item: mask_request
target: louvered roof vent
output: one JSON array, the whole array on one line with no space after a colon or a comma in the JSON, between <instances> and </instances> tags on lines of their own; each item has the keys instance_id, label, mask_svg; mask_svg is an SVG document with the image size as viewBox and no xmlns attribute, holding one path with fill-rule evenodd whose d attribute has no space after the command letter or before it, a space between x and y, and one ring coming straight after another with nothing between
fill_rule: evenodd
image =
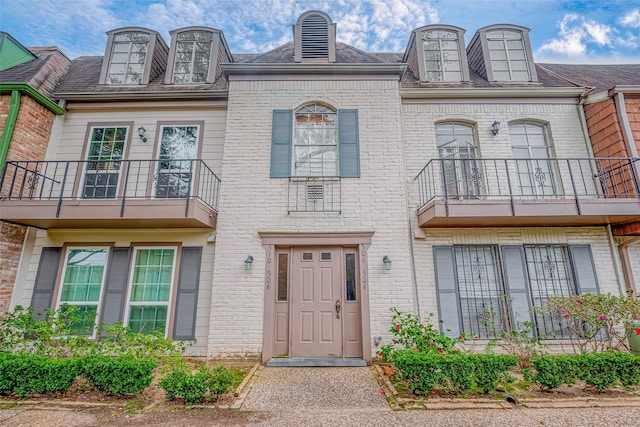
<instances>
[{"instance_id":1,"label":"louvered roof vent","mask_svg":"<svg viewBox=\"0 0 640 427\"><path fill-rule=\"evenodd\" d=\"M325 61L330 62L335 62L335 33L336 27L327 14L317 11L310 11L301 15L293 29L294 33L295 57L296 62L316 61L321 62Z\"/></svg>"}]
</instances>

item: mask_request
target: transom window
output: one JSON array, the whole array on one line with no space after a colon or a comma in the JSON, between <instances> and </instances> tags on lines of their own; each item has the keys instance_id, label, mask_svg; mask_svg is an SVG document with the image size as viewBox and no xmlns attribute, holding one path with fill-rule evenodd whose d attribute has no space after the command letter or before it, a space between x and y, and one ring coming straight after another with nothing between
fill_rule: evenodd
<instances>
[{"instance_id":1,"label":"transom window","mask_svg":"<svg viewBox=\"0 0 640 427\"><path fill-rule=\"evenodd\" d=\"M85 248L69 248L66 253L60 293L57 306L59 308L69 306L77 307L71 329L82 335L93 335L97 318L98 309L105 277L105 267L107 258L108 248L98 247L89 247Z\"/></svg>"},{"instance_id":2,"label":"transom window","mask_svg":"<svg viewBox=\"0 0 640 427\"><path fill-rule=\"evenodd\" d=\"M497 81L528 81L532 80L525 46L525 41L522 32L514 30L502 29L487 31L486 35L489 51L489 56L493 73L493 79Z\"/></svg>"},{"instance_id":3,"label":"transom window","mask_svg":"<svg viewBox=\"0 0 640 427\"><path fill-rule=\"evenodd\" d=\"M457 32L445 30L427 30L422 33L423 48L425 64L426 81L459 81L463 80L458 34Z\"/></svg>"},{"instance_id":4,"label":"transom window","mask_svg":"<svg viewBox=\"0 0 640 427\"><path fill-rule=\"evenodd\" d=\"M166 335L169 316L169 304L171 297L174 273L176 248L163 247L159 248L135 248L134 259L131 275L126 324L135 332L147 333L158 331Z\"/></svg>"},{"instance_id":5,"label":"transom window","mask_svg":"<svg viewBox=\"0 0 640 427\"><path fill-rule=\"evenodd\" d=\"M207 82L210 60L213 35L211 32L203 31L188 31L177 35L175 62L173 73L173 83L194 83Z\"/></svg>"},{"instance_id":6,"label":"transom window","mask_svg":"<svg viewBox=\"0 0 640 427\"><path fill-rule=\"evenodd\" d=\"M150 36L149 34L141 32L125 32L113 35L112 49L106 81L109 84L141 84L143 80L144 71Z\"/></svg>"},{"instance_id":7,"label":"transom window","mask_svg":"<svg viewBox=\"0 0 640 427\"><path fill-rule=\"evenodd\" d=\"M83 198L112 198L116 197L120 174L121 161L123 157L128 128L126 127L96 127L91 130L91 135L89 141L84 183L82 195Z\"/></svg>"},{"instance_id":8,"label":"transom window","mask_svg":"<svg viewBox=\"0 0 640 427\"><path fill-rule=\"evenodd\" d=\"M293 156L293 175L310 177L317 176L338 176L338 148L337 121L337 112L325 106L317 104L313 104L300 108L295 114Z\"/></svg>"}]
</instances>

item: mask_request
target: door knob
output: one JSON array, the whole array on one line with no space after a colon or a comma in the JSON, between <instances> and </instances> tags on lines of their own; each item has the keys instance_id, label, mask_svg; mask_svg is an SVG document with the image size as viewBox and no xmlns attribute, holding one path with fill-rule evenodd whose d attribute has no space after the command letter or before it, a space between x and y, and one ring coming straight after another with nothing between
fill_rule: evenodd
<instances>
[{"instance_id":1,"label":"door knob","mask_svg":"<svg viewBox=\"0 0 640 427\"><path fill-rule=\"evenodd\" d=\"M339 299L337 299L335 304L336 316L337 319L340 319L340 317L341 303Z\"/></svg>"}]
</instances>

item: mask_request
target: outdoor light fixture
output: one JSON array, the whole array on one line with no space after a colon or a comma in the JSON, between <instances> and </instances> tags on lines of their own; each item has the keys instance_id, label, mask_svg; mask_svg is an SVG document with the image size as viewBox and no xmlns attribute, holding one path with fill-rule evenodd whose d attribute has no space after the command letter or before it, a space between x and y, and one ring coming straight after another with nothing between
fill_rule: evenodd
<instances>
[{"instance_id":1,"label":"outdoor light fixture","mask_svg":"<svg viewBox=\"0 0 640 427\"><path fill-rule=\"evenodd\" d=\"M387 254L383 258L383 262L385 270L390 270L392 262Z\"/></svg>"},{"instance_id":2,"label":"outdoor light fixture","mask_svg":"<svg viewBox=\"0 0 640 427\"><path fill-rule=\"evenodd\" d=\"M251 270L254 259L253 256L249 255L245 260L244 262L245 264L245 269L248 270L246 271Z\"/></svg>"},{"instance_id":3,"label":"outdoor light fixture","mask_svg":"<svg viewBox=\"0 0 640 427\"><path fill-rule=\"evenodd\" d=\"M146 143L147 141L146 133L146 129L142 126L138 128L138 134L143 143Z\"/></svg>"},{"instance_id":4,"label":"outdoor light fixture","mask_svg":"<svg viewBox=\"0 0 640 427\"><path fill-rule=\"evenodd\" d=\"M494 121L491 126L492 130L492 132L494 136L498 134L500 129L500 122L496 121Z\"/></svg>"}]
</instances>

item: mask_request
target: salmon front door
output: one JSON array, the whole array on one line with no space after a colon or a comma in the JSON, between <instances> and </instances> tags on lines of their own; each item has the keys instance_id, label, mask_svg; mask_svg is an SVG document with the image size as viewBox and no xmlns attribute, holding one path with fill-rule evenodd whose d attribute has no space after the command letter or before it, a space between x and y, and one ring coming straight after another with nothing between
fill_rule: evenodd
<instances>
[{"instance_id":1,"label":"salmon front door","mask_svg":"<svg viewBox=\"0 0 640 427\"><path fill-rule=\"evenodd\" d=\"M292 357L342 357L342 333L341 314L342 302L340 260L340 248L296 248L293 253L291 297L291 305Z\"/></svg>"}]
</instances>

